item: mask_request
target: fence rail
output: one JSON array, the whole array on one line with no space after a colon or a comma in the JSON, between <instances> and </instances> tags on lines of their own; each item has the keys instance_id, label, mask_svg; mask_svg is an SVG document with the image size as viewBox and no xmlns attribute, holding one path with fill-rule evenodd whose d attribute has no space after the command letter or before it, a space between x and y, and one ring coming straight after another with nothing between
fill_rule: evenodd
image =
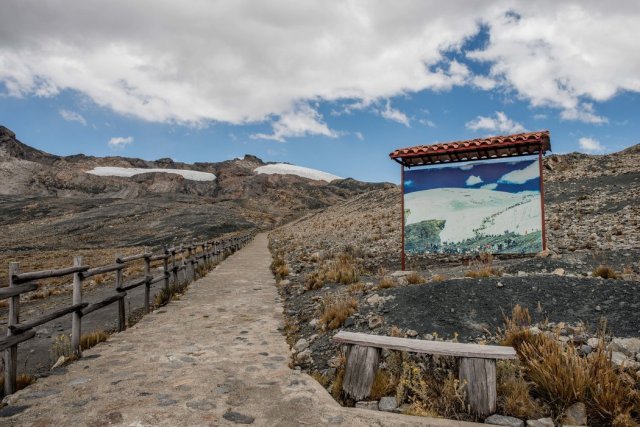
<instances>
[{"instance_id":1,"label":"fence rail","mask_svg":"<svg viewBox=\"0 0 640 427\"><path fill-rule=\"evenodd\" d=\"M253 238L253 232L241 236L218 240L212 240L174 246L170 248L164 247L161 253L153 254L145 249L143 253L126 256L116 255L114 264L92 267L83 264L83 256L74 257L73 266L61 268L29 272L19 272L19 263L13 262L9 264L9 287L0 288L0 300L9 299L9 306L7 322L7 337L0 339L0 351L4 351L4 394L8 395L16 391L18 344L36 336L35 327L72 313L72 325L71 344L74 355L81 356L80 342L82 317L88 314L117 302L118 306L118 332L126 329L125 312L125 297L128 291L144 285L144 314L150 311L150 289L153 284L164 282L165 289L169 291L172 282L174 286L180 285L179 273L184 271L182 284L195 280L201 266L207 270L243 246ZM53 310L36 318L20 323L20 295L39 289L35 280L73 275L73 292L71 305ZM98 274L115 273L115 294L95 302L82 301L82 286L85 279ZM128 263L144 260L144 270L141 277L131 279L125 282L122 274ZM162 273L155 276L151 273L151 263L155 261L162 261Z\"/></svg>"}]
</instances>

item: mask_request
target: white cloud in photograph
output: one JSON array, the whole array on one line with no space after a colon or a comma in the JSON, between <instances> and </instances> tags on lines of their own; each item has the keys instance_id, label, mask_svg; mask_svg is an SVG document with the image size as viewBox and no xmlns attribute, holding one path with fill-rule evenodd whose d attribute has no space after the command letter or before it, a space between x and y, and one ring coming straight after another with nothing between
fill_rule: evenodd
<instances>
[{"instance_id":1,"label":"white cloud in photograph","mask_svg":"<svg viewBox=\"0 0 640 427\"><path fill-rule=\"evenodd\" d=\"M471 186L479 184L483 182L482 178L478 176L474 175L472 175L467 178L466 183L467 186Z\"/></svg>"},{"instance_id":2,"label":"white cloud in photograph","mask_svg":"<svg viewBox=\"0 0 640 427\"><path fill-rule=\"evenodd\" d=\"M512 184L523 184L528 181L534 179L539 178L539 165L536 160L526 167L522 169L512 171L502 176L498 181L499 183Z\"/></svg>"}]
</instances>

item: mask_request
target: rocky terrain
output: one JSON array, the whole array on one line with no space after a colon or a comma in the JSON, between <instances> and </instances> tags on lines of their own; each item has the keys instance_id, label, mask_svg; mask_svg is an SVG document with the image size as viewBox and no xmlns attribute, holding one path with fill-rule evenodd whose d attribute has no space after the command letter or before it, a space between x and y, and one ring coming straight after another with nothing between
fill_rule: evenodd
<instances>
[{"instance_id":1,"label":"rocky terrain","mask_svg":"<svg viewBox=\"0 0 640 427\"><path fill-rule=\"evenodd\" d=\"M400 272L401 223L400 210L401 193L397 187L375 190L306 216L271 233L271 250L282 267L274 266L284 300L287 323L285 330L292 348L292 363L313 373L332 388L340 367L337 348L329 341L336 329L427 339L488 343L499 341L498 331L516 304L529 309L532 316L532 331L545 331L563 344L571 343L586 354L592 351L599 328L606 320L607 337L627 337L635 343L640 335L639 297L640 271L640 145L617 153L600 156L577 154L548 156L545 160L545 213L548 249L534 257L485 257L478 259L447 255L407 259L407 272ZM608 344L613 353L613 362L636 370L640 368L640 347L621 348ZM328 308L340 306L340 317ZM326 319L338 319L332 325Z\"/></svg>"},{"instance_id":2,"label":"rocky terrain","mask_svg":"<svg viewBox=\"0 0 640 427\"><path fill-rule=\"evenodd\" d=\"M363 183L350 179L329 182L313 180L294 175L258 174L253 170L266 164L259 158L252 156L216 163L183 164L167 159L152 161L118 157L100 158L82 155L58 156L43 152L20 142L8 128L0 127L0 264L18 258L44 269L49 261L68 256L69 251L83 251L87 257L92 250L146 246L155 247L173 242L208 237L250 228L265 229L290 221L312 210L323 208L384 185ZM195 181L171 173L146 173L129 177L99 176L88 173L95 167L155 168L213 173L216 178L211 181ZM0 282L4 282L4 271L0 270ZM30 254L37 254L39 258L34 259Z\"/></svg>"}]
</instances>

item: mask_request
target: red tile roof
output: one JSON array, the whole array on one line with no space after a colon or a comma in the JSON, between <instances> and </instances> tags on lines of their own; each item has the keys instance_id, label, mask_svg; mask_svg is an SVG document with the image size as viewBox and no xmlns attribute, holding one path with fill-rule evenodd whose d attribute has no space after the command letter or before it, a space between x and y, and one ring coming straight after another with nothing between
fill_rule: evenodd
<instances>
[{"instance_id":1,"label":"red tile roof","mask_svg":"<svg viewBox=\"0 0 640 427\"><path fill-rule=\"evenodd\" d=\"M549 131L538 131L536 132L524 133L505 136L495 136L470 140L441 143L398 149L389 154L391 158L407 167L440 163L444 163L503 157L516 156L544 153L551 149Z\"/></svg>"}]
</instances>

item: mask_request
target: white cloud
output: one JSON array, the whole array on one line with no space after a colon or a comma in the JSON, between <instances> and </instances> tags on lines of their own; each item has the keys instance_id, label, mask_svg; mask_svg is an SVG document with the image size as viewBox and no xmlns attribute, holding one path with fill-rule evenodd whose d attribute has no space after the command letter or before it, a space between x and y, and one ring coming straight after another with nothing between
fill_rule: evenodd
<instances>
[{"instance_id":1,"label":"white cloud","mask_svg":"<svg viewBox=\"0 0 640 427\"><path fill-rule=\"evenodd\" d=\"M473 169L474 165L475 164L465 164L458 167L462 170L469 170Z\"/></svg>"},{"instance_id":2,"label":"white cloud","mask_svg":"<svg viewBox=\"0 0 640 427\"><path fill-rule=\"evenodd\" d=\"M491 184L486 184L480 187L483 189L492 190L496 189L498 184L496 183L489 183Z\"/></svg>"},{"instance_id":3,"label":"white cloud","mask_svg":"<svg viewBox=\"0 0 640 427\"><path fill-rule=\"evenodd\" d=\"M469 186L471 186L479 184L483 182L482 178L478 176L472 175L466 180L466 185Z\"/></svg>"},{"instance_id":4,"label":"white cloud","mask_svg":"<svg viewBox=\"0 0 640 427\"><path fill-rule=\"evenodd\" d=\"M60 115L64 120L72 122L76 122L81 123L81 124L86 126L87 123L85 118L80 114L76 112L64 109L60 109L59 112Z\"/></svg>"},{"instance_id":5,"label":"white cloud","mask_svg":"<svg viewBox=\"0 0 640 427\"><path fill-rule=\"evenodd\" d=\"M581 137L578 142L581 149L582 150L588 153L597 153L605 151L606 149L598 140L593 138L587 137Z\"/></svg>"},{"instance_id":6,"label":"white cloud","mask_svg":"<svg viewBox=\"0 0 640 427\"><path fill-rule=\"evenodd\" d=\"M134 140L134 138L130 136L128 137L112 137L107 143L109 147L115 150L120 150L131 144Z\"/></svg>"},{"instance_id":7,"label":"white cloud","mask_svg":"<svg viewBox=\"0 0 640 427\"><path fill-rule=\"evenodd\" d=\"M474 119L466 123L466 127L472 130L484 130L492 132L509 133L519 133L527 131L521 124L507 117L505 113L499 111L496 112L494 117L486 116L478 116Z\"/></svg>"},{"instance_id":8,"label":"white cloud","mask_svg":"<svg viewBox=\"0 0 640 427\"><path fill-rule=\"evenodd\" d=\"M382 1L355 0L344 2L274 0L257 4L249 0L206 2L99 0L4 0L0 17L0 78L9 96L53 96L66 89L80 92L99 105L120 113L151 121L196 124L218 121L240 124L281 118L303 102L347 100L366 104L424 90L444 91L460 85L511 92L533 105L557 108L565 119L600 123L603 119L588 104L605 101L623 91L640 92L640 51L636 45L636 29L640 16L640 3L622 0L613 7L607 2L568 0L465 2L406 1L399 4ZM467 59L487 62L490 73L474 75L464 63L447 59L446 52L455 51ZM481 25L487 28L488 42L475 52L460 51L465 42L478 33Z\"/></svg>"},{"instance_id":9,"label":"white cloud","mask_svg":"<svg viewBox=\"0 0 640 427\"><path fill-rule=\"evenodd\" d=\"M354 134L358 140L363 141L364 139L364 135L360 132L355 132Z\"/></svg>"},{"instance_id":10,"label":"white cloud","mask_svg":"<svg viewBox=\"0 0 640 427\"><path fill-rule=\"evenodd\" d=\"M395 121L402 124L407 127L411 127L410 125L410 121L406 114L398 110L391 107L389 99L387 100L384 109L380 111L380 115L384 118L390 120Z\"/></svg>"},{"instance_id":11,"label":"white cloud","mask_svg":"<svg viewBox=\"0 0 640 427\"><path fill-rule=\"evenodd\" d=\"M257 133L250 136L253 139L265 139L285 142L286 138L293 137L300 137L308 135L321 135L332 138L338 137L337 133L329 128L323 120L322 116L317 111L307 104L300 104L292 111L282 114L272 126L274 130L272 134Z\"/></svg>"},{"instance_id":12,"label":"white cloud","mask_svg":"<svg viewBox=\"0 0 640 427\"><path fill-rule=\"evenodd\" d=\"M538 161L534 161L528 166L522 169L512 171L502 176L498 181L498 183L515 184L523 184L530 180L539 178L539 166Z\"/></svg>"},{"instance_id":13,"label":"white cloud","mask_svg":"<svg viewBox=\"0 0 640 427\"><path fill-rule=\"evenodd\" d=\"M532 117L536 120L544 120L548 118L547 114L541 113L537 114L536 114Z\"/></svg>"},{"instance_id":14,"label":"white cloud","mask_svg":"<svg viewBox=\"0 0 640 427\"><path fill-rule=\"evenodd\" d=\"M436 124L432 121L428 119L419 119L419 123L423 125L431 128L435 128L436 126Z\"/></svg>"}]
</instances>

